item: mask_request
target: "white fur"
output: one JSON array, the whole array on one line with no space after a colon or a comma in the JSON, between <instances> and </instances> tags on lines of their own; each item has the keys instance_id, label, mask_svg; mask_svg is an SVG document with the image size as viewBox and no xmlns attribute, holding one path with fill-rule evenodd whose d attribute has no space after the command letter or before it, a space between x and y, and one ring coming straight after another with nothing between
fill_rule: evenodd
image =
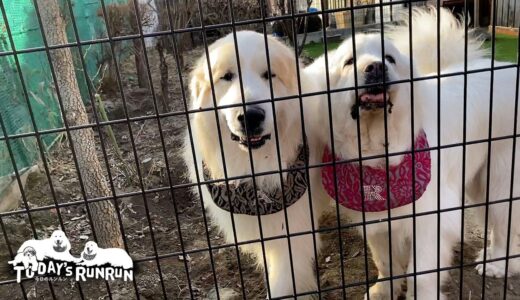
<instances>
[{"instance_id":1,"label":"white fur","mask_svg":"<svg viewBox=\"0 0 520 300\"><path fill-rule=\"evenodd\" d=\"M453 15L448 9L441 9L439 15L434 7L429 7L428 9L420 8L414 8L411 17L411 26L409 23L409 17L405 13L402 19L406 23L402 26L387 27L388 31L385 33L385 37L392 40L394 44L402 53L408 56L410 55L410 27L412 32L412 39L411 44L415 67L417 74L422 75L433 73L437 73L438 66L437 61L438 54L437 45L441 46L440 47L441 72L455 63L463 63L466 49L468 62L479 59L487 55L489 51L482 47L485 38L478 36L474 29L468 28L468 36L466 48L464 43L465 37L464 23L453 16ZM437 38L437 21L440 21L439 32L440 32L439 41ZM464 19L469 23L469 19Z\"/></svg>"},{"instance_id":2,"label":"white fur","mask_svg":"<svg viewBox=\"0 0 520 300\"><path fill-rule=\"evenodd\" d=\"M108 264L114 267L121 267L125 269L131 269L133 266L133 262L131 258L128 254L124 249L116 248L99 248L96 242L90 241L85 244L84 249L82 253L82 259L84 253L96 256L91 260L86 260L84 259L78 264L86 266L100 266Z\"/></svg>"},{"instance_id":3,"label":"white fur","mask_svg":"<svg viewBox=\"0 0 520 300\"><path fill-rule=\"evenodd\" d=\"M466 193L471 201L482 203L485 199L488 142L466 145L465 183L462 182L462 146L441 149L441 162L436 151L431 151L432 167L431 181L422 197L414 203L416 213L437 211L439 198L441 209L461 206L462 193ZM415 216L415 261L418 272L450 266L453 246L461 241L461 219L460 210ZM441 146L463 142L463 123L464 75L441 78L440 113L441 120L440 137ZM466 141L488 139L488 127L490 88L490 72L467 74ZM391 114L387 114L388 124L388 153L410 150L412 143L411 122L411 83L401 83L390 86L390 98L394 105ZM355 159L359 157L356 121L349 114L355 99L354 90L331 94L335 150L343 159ZM516 68L494 71L492 138L513 134ZM437 71L435 55L431 53L436 50L436 13L417 10L413 14L414 74L424 76ZM437 128L438 114L437 79L414 81L414 138L421 128L426 132L430 147L436 147L439 135ZM489 202L509 198L511 177L512 138L493 142L491 149ZM464 30L450 13L443 11L441 15L442 74L464 71ZM414 220L407 218L391 222L392 240L393 275L413 272L412 232ZM363 111L360 115L361 147L363 157L385 154L384 113ZM390 81L410 78L407 26L396 28L390 36L398 42L385 39L385 54L394 56L396 65L386 62ZM504 257L507 248L506 241L509 202L489 205L489 228L492 232L489 258ZM389 259L388 222L367 225L367 237L380 278L389 277ZM344 62L352 56L352 40L348 39L329 58L330 81L332 89L355 86L353 66L344 66ZM359 85L364 85L363 67L374 61L382 61L381 38L379 34L355 36ZM414 291L413 277L408 277L408 299L437 299L437 272L416 276L417 291ZM393 280L394 295L390 295L390 281L379 282L370 288L370 299L396 299L401 292L401 284L404 279ZM480 41L469 39L469 45L473 51L468 58L468 69L490 68L491 62L478 47ZM510 255L519 254L520 203L513 203ZM486 275L504 276L504 261L487 263ZM306 72L324 82L324 60L318 60ZM519 197L520 152L516 151L514 192L512 197ZM391 217L412 214L412 204L390 210ZM366 213L367 222L389 217L386 212ZM385 167L385 158L363 161L364 165ZM520 261L516 259L509 262L510 275L520 272ZM321 124L327 124L327 105L320 105L322 119ZM344 209L356 221L361 221L361 213ZM401 156L389 157L390 166L399 163ZM441 283L449 273L441 272ZM322 136L329 137L325 129ZM440 261L437 261L438 246Z\"/></svg>"},{"instance_id":4,"label":"white fur","mask_svg":"<svg viewBox=\"0 0 520 300\"><path fill-rule=\"evenodd\" d=\"M42 261L45 259L53 259L70 262L74 262L78 260L70 254L71 245L68 239L62 230L55 230L52 234L50 238L41 240L27 240L20 246L16 256L9 264L16 265L23 262L25 269L30 265L34 268L36 261ZM58 241L67 248L64 252L56 252L53 247L57 244ZM29 247L34 249L37 255L27 255L26 251Z\"/></svg>"},{"instance_id":5,"label":"white fur","mask_svg":"<svg viewBox=\"0 0 520 300\"><path fill-rule=\"evenodd\" d=\"M311 210L308 191L301 199L287 209L288 224L286 224L284 211L259 217L234 213L234 223L236 230L236 241L234 237L231 214L215 205L206 187L201 187L204 205L212 219L224 234L228 243L242 242L259 239L260 235L259 218L261 222L263 238L309 231L313 229L312 224L317 228L317 221L323 208L321 201L328 201L326 196L315 194L313 189L312 201L313 218L311 218ZM280 141L280 153L281 167L285 170L296 157L298 145L302 143L302 138L299 99L294 99L275 102L278 137L275 136L273 107L271 103L258 104L266 113L264 133L271 133L272 137L263 147L252 151L254 169L255 173L279 170L276 139ZM184 156L192 182L202 181L202 159L207 164L213 179L224 179L224 171L214 111L191 114L192 139L186 133ZM268 80L261 77L267 69L267 65L263 35L247 31L237 32L241 72L243 81L244 98L246 102L271 98ZM267 268L271 297L294 295L292 280L288 241L286 237L263 242L265 253L260 242L245 244L239 249L255 256L259 265ZM241 94L237 68L233 35L228 35L211 45L209 52L217 106L241 103ZM237 135L236 115L242 112L242 107L217 110L220 125L227 177L251 175L249 152L230 138L231 131ZM318 234L303 234L291 238L292 259L297 293L312 291L316 290L317 283L314 272L315 258L313 237L319 252L320 240ZM271 71L277 75L272 80L274 97L298 95L294 52L273 38L268 37ZM190 86L191 94L191 109L214 107L206 58L204 55L196 65L192 75ZM257 187L263 190L268 190L280 185L280 175L255 176ZM316 163L312 132L308 128L307 133L311 149L310 164ZM232 83L220 79L226 71L233 71L236 75ZM313 82L302 77L303 93L315 86ZM314 169L309 172L313 186L320 182L319 175ZM307 103L313 98L303 98L304 108L307 110ZM193 141L196 163L192 154L191 142ZM194 188L195 197L199 199L198 189ZM308 117L312 118L315 114L311 112ZM229 181L231 186L238 181ZM264 254L267 266L263 265Z\"/></svg>"}]
</instances>

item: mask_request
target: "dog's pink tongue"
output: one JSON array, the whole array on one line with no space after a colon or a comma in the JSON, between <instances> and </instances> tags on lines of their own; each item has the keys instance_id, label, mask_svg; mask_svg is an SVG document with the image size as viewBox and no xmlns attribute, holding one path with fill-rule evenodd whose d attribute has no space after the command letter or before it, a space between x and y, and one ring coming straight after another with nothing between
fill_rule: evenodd
<instances>
[{"instance_id":1,"label":"dog's pink tongue","mask_svg":"<svg viewBox=\"0 0 520 300\"><path fill-rule=\"evenodd\" d=\"M384 102L385 97L385 93L373 94L367 94L369 93L361 95L360 100L363 102Z\"/></svg>"}]
</instances>

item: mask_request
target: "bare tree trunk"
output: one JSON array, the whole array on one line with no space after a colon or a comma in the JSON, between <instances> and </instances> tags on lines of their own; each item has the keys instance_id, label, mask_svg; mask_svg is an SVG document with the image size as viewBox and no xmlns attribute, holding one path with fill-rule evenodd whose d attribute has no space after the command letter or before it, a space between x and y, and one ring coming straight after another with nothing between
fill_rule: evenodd
<instances>
[{"instance_id":1,"label":"bare tree trunk","mask_svg":"<svg viewBox=\"0 0 520 300\"><path fill-rule=\"evenodd\" d=\"M133 39L134 49L134 53L136 69L139 87L149 89L148 72L144 55L144 47L142 41L139 39Z\"/></svg>"},{"instance_id":2,"label":"bare tree trunk","mask_svg":"<svg viewBox=\"0 0 520 300\"><path fill-rule=\"evenodd\" d=\"M171 0L156 0L155 2L157 10L158 20L158 31L165 31L170 30L169 21L169 14L168 10L167 1ZM173 46L171 42L171 37L167 35L166 36L162 36L157 39L161 42L164 49L169 52L173 52ZM173 10L172 4L170 4L170 10Z\"/></svg>"},{"instance_id":3,"label":"bare tree trunk","mask_svg":"<svg viewBox=\"0 0 520 300\"><path fill-rule=\"evenodd\" d=\"M170 96L169 98L168 69L168 65L167 65L164 53L164 48L162 43L164 40L162 39L158 41L156 48L158 52L160 61L160 65L161 81L160 79L161 88L163 112L167 112L169 110Z\"/></svg>"},{"instance_id":4,"label":"bare tree trunk","mask_svg":"<svg viewBox=\"0 0 520 300\"><path fill-rule=\"evenodd\" d=\"M308 32L308 28L309 24L308 25L309 16L307 16L303 17L304 21L303 20L304 30L304 34L302 40L301 45L298 45L297 50L297 55L300 56L303 51L305 45ZM308 12L310 7L311 6L313 1L311 0L307 0L307 3L306 12Z\"/></svg>"},{"instance_id":5,"label":"bare tree trunk","mask_svg":"<svg viewBox=\"0 0 520 300\"><path fill-rule=\"evenodd\" d=\"M148 72L144 55L145 55L144 50L144 40L138 39L133 39L135 63L139 87L149 89L150 87L148 79ZM139 30L139 22L143 22L142 17L145 12L136 11L136 6L139 11L139 6L138 2L134 7L134 2L137 2L139 0L128 1L129 13L128 18L132 33L136 34L140 33ZM141 24L141 30L143 25Z\"/></svg>"},{"instance_id":6,"label":"bare tree trunk","mask_svg":"<svg viewBox=\"0 0 520 300\"><path fill-rule=\"evenodd\" d=\"M89 124L88 117L81 96L75 73L72 54L69 48L52 50L52 63L56 71L57 82L63 102L64 110L63 114L70 126ZM88 198L107 196L111 195L109 188L97 155L94 134L91 128L70 131L72 142L77 158L81 176L84 184L86 193ZM92 215L94 230L100 247L124 247L114 205L108 200L88 204ZM67 44L66 25L58 4L57 0L37 0L45 34L50 45Z\"/></svg>"}]
</instances>

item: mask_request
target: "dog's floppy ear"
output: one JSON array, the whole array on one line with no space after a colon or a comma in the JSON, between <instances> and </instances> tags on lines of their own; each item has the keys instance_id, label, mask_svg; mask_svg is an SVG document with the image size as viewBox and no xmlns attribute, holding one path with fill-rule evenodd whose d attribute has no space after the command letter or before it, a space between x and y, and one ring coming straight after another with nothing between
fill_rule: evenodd
<instances>
[{"instance_id":1,"label":"dog's floppy ear","mask_svg":"<svg viewBox=\"0 0 520 300\"><path fill-rule=\"evenodd\" d=\"M201 108L205 105L204 101L208 96L210 84L206 78L205 68L207 68L206 58L204 56L198 60L191 74L189 87L190 91L192 109L197 109Z\"/></svg>"},{"instance_id":2,"label":"dog's floppy ear","mask_svg":"<svg viewBox=\"0 0 520 300\"><path fill-rule=\"evenodd\" d=\"M297 87L296 62L294 54L294 50L288 47L282 43L277 39L273 37L268 37L268 44L270 56L270 62L273 73L275 65L277 70L277 75L279 78L287 88L297 94Z\"/></svg>"}]
</instances>

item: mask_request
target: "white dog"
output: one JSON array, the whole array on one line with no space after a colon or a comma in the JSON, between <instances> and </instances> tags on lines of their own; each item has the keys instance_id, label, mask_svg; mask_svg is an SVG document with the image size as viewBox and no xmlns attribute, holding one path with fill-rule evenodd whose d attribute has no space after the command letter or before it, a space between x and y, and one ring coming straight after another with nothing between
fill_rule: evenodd
<instances>
[{"instance_id":1,"label":"white dog","mask_svg":"<svg viewBox=\"0 0 520 300\"><path fill-rule=\"evenodd\" d=\"M433 214L429 212L461 206L462 193L466 193L474 201L484 202L488 193L490 203L510 197L513 145L511 138L494 141L489 154L487 142L476 142L466 146L465 183L462 179L464 102L464 75L441 78L440 113L438 109L437 79L413 81L413 110L412 109L412 83L401 81L410 79L410 68L408 26L396 28L385 36L383 57L381 34L355 35L356 58L353 57L353 40L349 39L328 57L331 89L354 88L357 84L363 88L341 91L331 94L335 159L346 160L359 159L358 146L363 158L371 158L362 161L363 179L361 183L359 163L341 163L337 165L338 190L334 190L332 167L322 168L323 185L328 194L336 197L356 222L361 220L363 208L369 221L412 214L414 201L416 218L403 218L391 222L391 242L388 221L366 225L367 239L381 278L388 278L392 269L392 275L417 272L426 272L416 276L415 289L412 274L407 279L408 299L437 299L437 268L450 266L453 245L461 241L461 221L460 208ZM495 70L492 91L489 71L467 74L466 142L488 139L490 95L493 94L492 138L513 135L516 68ZM414 78L436 72L437 18L436 11L418 11L413 14L412 29ZM448 11L441 11L441 73L464 72L464 28ZM490 258L504 257L507 249L506 243L509 202L489 204L489 227L493 232L488 253ZM390 280L380 282L369 288L370 299L397 299L404 279L393 280L393 296L390 292ZM489 68L491 60L484 57L479 41L470 37L468 44L468 69ZM510 255L519 254L520 203L513 203ZM324 89L324 59L319 59L305 72L321 81ZM505 261L486 263L486 275L503 276ZM516 151L514 187L513 197L519 197L520 152ZM327 124L328 106L323 102L316 107L324 118L320 125ZM324 141L327 145L323 155L323 161L333 161L329 141ZM512 274L520 271L519 260L510 260L509 269ZM428 148L437 147L439 139L442 146L457 144L442 149L439 163L437 150L423 151ZM486 194L488 154L490 169L489 190ZM392 247L392 267L389 261L389 241ZM440 272L441 283L449 272ZM412 149L419 150L413 154L401 154ZM441 122L439 133L437 126L439 114ZM415 185L412 190L412 179L415 172ZM358 145L358 122L361 144ZM322 136L329 137L325 127ZM389 178L385 175L388 167ZM364 194L361 199L361 186Z\"/></svg>"},{"instance_id":2,"label":"white dog","mask_svg":"<svg viewBox=\"0 0 520 300\"><path fill-rule=\"evenodd\" d=\"M114 267L121 267L125 269L129 269L133 268L133 262L131 258L128 254L124 249L116 248L99 248L96 242L92 241L88 241L85 245L83 252L81 254L81 259L80 265L89 266L102 266L108 264Z\"/></svg>"},{"instance_id":3,"label":"white dog","mask_svg":"<svg viewBox=\"0 0 520 300\"><path fill-rule=\"evenodd\" d=\"M306 132L310 146L310 157L304 146L298 95L297 68L293 51L272 37L267 38L271 70L269 74L263 35L248 31L240 31L237 35L242 87L240 83L233 34L229 35L217 41L209 47L210 73L205 55L201 57L193 71L190 85L192 110L226 106L215 111L211 110L191 114L191 134L186 134L186 146L184 154L191 182L217 180L221 181L201 187L204 204L213 220L224 234L228 243L242 242L309 231L317 227L317 221L323 207L321 201L328 201L326 196L312 195L312 212L309 199L309 184L315 182L319 185L319 171L311 170L309 179L304 168L306 158L312 164L317 162L313 155L312 136L310 129ZM315 250L319 251L320 240L318 235L308 233L290 237L291 254L287 236L263 242L265 253L260 242L246 243L239 249L254 254L259 264L267 269L269 289L268 296L277 297L316 290L317 283L314 270ZM283 170L297 168L283 174L283 187L278 173L267 175L255 175L254 182L250 177L229 181L229 195L223 179L251 175L250 149L255 173L280 171L279 160ZM302 77L303 92L313 88L313 83ZM274 105L266 100L276 97L294 96L292 99L276 101ZM218 127L219 125L225 165L221 155ZM242 100L242 92L246 105L245 109L241 106ZM193 157L191 143L193 143L196 162ZM213 79L214 91L211 86L210 75ZM262 103L249 103L263 99ZM283 202L285 197L286 219ZM293 273L296 292L293 288ZM236 229L236 240L232 228ZM304 103L313 99L303 99ZM193 190L198 196L198 188ZM278 150L276 140L280 141Z\"/></svg>"},{"instance_id":4,"label":"white dog","mask_svg":"<svg viewBox=\"0 0 520 300\"><path fill-rule=\"evenodd\" d=\"M16 265L22 262L26 269L30 265L34 271L37 266L37 261L42 261L45 259L52 259L70 262L74 262L78 260L70 254L71 245L68 239L62 230L55 230L52 234L50 238L41 240L27 240L20 246L16 256L9 264Z\"/></svg>"}]
</instances>

